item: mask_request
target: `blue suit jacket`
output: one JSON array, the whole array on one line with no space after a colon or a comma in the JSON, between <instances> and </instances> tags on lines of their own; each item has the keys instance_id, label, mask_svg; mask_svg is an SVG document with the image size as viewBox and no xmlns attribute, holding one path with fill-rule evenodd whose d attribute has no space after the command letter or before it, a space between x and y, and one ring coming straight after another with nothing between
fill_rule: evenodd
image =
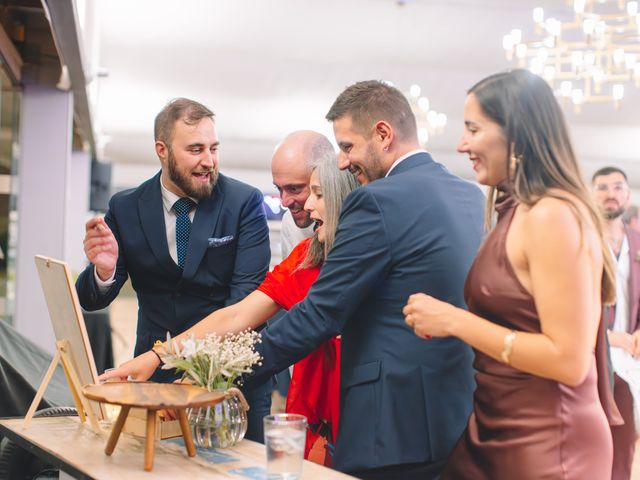
<instances>
[{"instance_id":1,"label":"blue suit jacket","mask_svg":"<svg viewBox=\"0 0 640 480\"><path fill-rule=\"evenodd\" d=\"M267 224L262 205L262 195L257 189L221 174L212 196L199 202L194 216L184 270L180 269L170 256L167 242L160 183L160 173L136 188L118 193L111 198L105 220L118 240L119 252L114 285L103 295L98 291L94 278L94 266L90 265L81 273L76 283L79 299L83 309L92 310L104 308L115 299L128 276L137 294L139 306L135 356L149 349L157 339L165 340L167 330L174 336L188 328L213 311L241 300L261 283L269 266L270 250Z\"/></svg>"},{"instance_id":2,"label":"blue suit jacket","mask_svg":"<svg viewBox=\"0 0 640 480\"><path fill-rule=\"evenodd\" d=\"M482 217L483 195L477 187L453 175L425 153L418 153L404 160L385 178L377 180L352 192L343 205L334 246L306 299L295 306L281 319L263 331L263 341L258 347L265 360L248 381L258 381L303 357L324 340L342 333L340 425L335 449L334 466L339 470L352 471L398 464L437 461L446 458L465 426L472 407L473 377L471 348L456 338L419 339L405 323L402 310L410 294L424 292L459 306L464 306L463 284L483 234Z\"/></svg>"}]
</instances>

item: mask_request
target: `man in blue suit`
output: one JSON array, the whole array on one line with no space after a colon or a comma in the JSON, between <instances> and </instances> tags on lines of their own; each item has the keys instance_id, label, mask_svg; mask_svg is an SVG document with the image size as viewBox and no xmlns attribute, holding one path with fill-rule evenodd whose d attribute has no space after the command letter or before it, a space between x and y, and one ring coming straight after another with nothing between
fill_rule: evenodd
<instances>
[{"instance_id":1,"label":"man in blue suit","mask_svg":"<svg viewBox=\"0 0 640 480\"><path fill-rule=\"evenodd\" d=\"M218 140L211 110L189 99L175 99L158 114L155 123L155 149L161 163L161 171L138 187L113 195L104 219L94 218L87 222L84 250L91 263L79 276L76 285L81 306L89 311L104 308L115 299L128 276L137 295L139 305L135 356L151 349L156 339L165 340L167 331L174 337L213 311L241 300L261 283L269 266L270 254L268 229L262 205L262 194L254 188L218 173ZM262 442L262 419L270 410L270 385L261 385L245 392L250 404L248 438ZM157 370L152 379L158 381L172 381L174 373Z\"/></svg>"},{"instance_id":2,"label":"man in blue suit","mask_svg":"<svg viewBox=\"0 0 640 480\"><path fill-rule=\"evenodd\" d=\"M399 90L379 81L367 81L348 87L337 99L326 116L332 123L340 151L338 163L341 169L349 169L364 186L349 194L343 205L334 246L308 296L274 324L263 331L263 342L257 347L265 360L248 381L259 380L302 358L324 340L342 334L340 407L341 415L333 467L362 478L421 479L435 478L466 424L471 409L473 387L472 350L456 338L440 338L427 341L417 338L406 324L401 310L412 293L423 292L464 307L463 290L464 281L483 234L482 215L483 195L477 187L451 174L418 146L415 118L407 101Z\"/></svg>"}]
</instances>

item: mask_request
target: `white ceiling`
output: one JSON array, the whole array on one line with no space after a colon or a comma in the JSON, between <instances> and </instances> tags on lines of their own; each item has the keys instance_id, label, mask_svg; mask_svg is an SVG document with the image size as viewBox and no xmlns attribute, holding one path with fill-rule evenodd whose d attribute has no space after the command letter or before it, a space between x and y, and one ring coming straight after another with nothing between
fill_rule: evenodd
<instances>
[{"instance_id":1,"label":"white ceiling","mask_svg":"<svg viewBox=\"0 0 640 480\"><path fill-rule=\"evenodd\" d=\"M501 45L503 35L517 26L527 34L532 32L531 9L543 5L547 15L568 18L568 8L563 0L407 0L403 2L388 0L97 0L93 8L99 41L96 45L100 66L108 71L108 77L96 79L91 87L97 93L94 114L99 134L108 139L102 159L115 163L120 183L135 183L158 166L153 150L152 124L155 115L169 99L180 96L196 99L214 110L221 143L221 171L253 170L268 178L270 158L276 143L292 130L308 128L332 135L324 116L337 95L348 85L364 79L387 79L405 91L416 82L430 98L432 107L448 115L448 123L443 136L431 138L428 148L436 158L457 173L470 179L472 172L465 158L454 151L462 126L462 107L466 90L484 76L516 65L506 61ZM588 175L599 165L614 163L627 170L634 185L640 187L640 93L628 85L621 110L615 112L611 105L585 105L580 116L567 111L577 150Z\"/></svg>"}]
</instances>

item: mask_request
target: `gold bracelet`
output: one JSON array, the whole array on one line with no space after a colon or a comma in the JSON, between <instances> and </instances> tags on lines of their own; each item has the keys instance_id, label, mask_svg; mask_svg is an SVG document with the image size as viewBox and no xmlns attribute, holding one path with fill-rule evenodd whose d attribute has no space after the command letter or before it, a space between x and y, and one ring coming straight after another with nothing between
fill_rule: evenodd
<instances>
[{"instance_id":1,"label":"gold bracelet","mask_svg":"<svg viewBox=\"0 0 640 480\"><path fill-rule=\"evenodd\" d=\"M512 351L514 342L518 333L514 330L512 330L505 335L503 342L503 349L501 353L501 358L504 364L510 365L510 358Z\"/></svg>"}]
</instances>

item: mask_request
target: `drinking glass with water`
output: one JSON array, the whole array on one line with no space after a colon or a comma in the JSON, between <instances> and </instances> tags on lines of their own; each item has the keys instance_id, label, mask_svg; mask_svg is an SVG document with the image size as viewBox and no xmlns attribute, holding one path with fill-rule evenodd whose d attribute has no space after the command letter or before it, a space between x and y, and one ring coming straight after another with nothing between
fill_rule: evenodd
<instances>
[{"instance_id":1,"label":"drinking glass with water","mask_svg":"<svg viewBox=\"0 0 640 480\"><path fill-rule=\"evenodd\" d=\"M267 456L267 471L269 480L295 480L301 478L306 434L307 420L305 416L297 414L291 414L283 413L264 417L264 431Z\"/></svg>"}]
</instances>

